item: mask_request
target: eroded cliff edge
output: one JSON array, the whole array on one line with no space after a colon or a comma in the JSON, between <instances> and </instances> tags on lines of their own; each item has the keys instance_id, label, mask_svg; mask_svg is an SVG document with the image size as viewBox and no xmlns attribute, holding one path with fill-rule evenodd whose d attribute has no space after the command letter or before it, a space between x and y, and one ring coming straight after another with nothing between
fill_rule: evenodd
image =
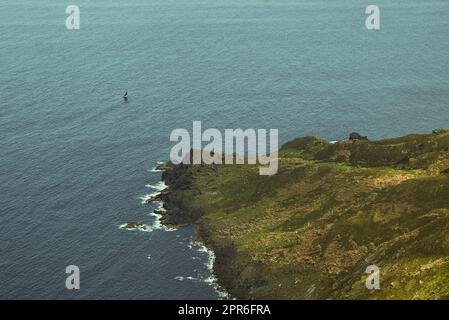
<instances>
[{"instance_id":1,"label":"eroded cliff edge","mask_svg":"<svg viewBox=\"0 0 449 320\"><path fill-rule=\"evenodd\" d=\"M159 196L164 202L163 223L170 226L197 223L198 237L216 253L216 260L214 270L221 285L237 298L258 299L449 299L449 130L436 130L431 134L416 134L398 138L378 141L355 139L333 144L315 137L298 138L285 144L279 152L279 172L273 176L260 176L255 165L163 165L163 178L169 189ZM381 270L381 290L371 291L365 288L366 266L376 264Z\"/></svg>"}]
</instances>

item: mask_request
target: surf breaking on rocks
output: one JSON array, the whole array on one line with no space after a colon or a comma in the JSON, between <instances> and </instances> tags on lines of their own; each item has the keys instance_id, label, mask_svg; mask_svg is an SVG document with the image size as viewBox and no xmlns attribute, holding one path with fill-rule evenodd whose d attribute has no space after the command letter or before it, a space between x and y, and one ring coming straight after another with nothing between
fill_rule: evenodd
<instances>
[{"instance_id":1,"label":"surf breaking on rocks","mask_svg":"<svg viewBox=\"0 0 449 320\"><path fill-rule=\"evenodd\" d=\"M152 217L154 220L150 225L142 222L130 222L119 226L120 229L145 232L162 231L168 232L177 231L177 228L165 226L162 222L163 212L165 212L164 203L160 198L161 194L169 188L162 179L154 184L147 184L144 186L155 191L138 198L140 199L142 205L150 205L153 209L148 215ZM214 288L218 295L219 299L229 299L230 297L228 293L219 285L213 271L215 259L215 255L213 251L208 248L202 243L191 238L186 247L200 255L193 255L191 259L199 259L206 258L204 265L209 275L207 276L200 275L190 276L176 276L175 279L179 281L186 281L202 282L206 283ZM165 162L158 162L157 165L148 171L152 173L159 173L164 171L161 167Z\"/></svg>"},{"instance_id":2,"label":"surf breaking on rocks","mask_svg":"<svg viewBox=\"0 0 449 320\"><path fill-rule=\"evenodd\" d=\"M155 191L143 196L139 197L141 204L145 205L149 204L153 207L151 212L147 215L152 217L155 220L150 224L142 222L130 222L120 225L119 228L129 230L135 231L150 232L157 230L170 231L175 231L177 228L171 228L166 226L162 224L161 219L163 215L158 212L164 212L165 210L162 200L152 201L160 196L162 192L168 188L166 184L162 181L160 181L155 184L148 184L144 186ZM157 166L151 169L150 172L163 172L157 168L162 163L158 162Z\"/></svg>"}]
</instances>

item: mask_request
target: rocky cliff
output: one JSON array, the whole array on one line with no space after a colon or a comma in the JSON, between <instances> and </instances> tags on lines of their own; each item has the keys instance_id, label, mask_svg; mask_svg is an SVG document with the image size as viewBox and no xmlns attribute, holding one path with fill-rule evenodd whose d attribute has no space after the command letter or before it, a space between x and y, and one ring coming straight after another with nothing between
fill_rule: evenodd
<instances>
[{"instance_id":1,"label":"rocky cliff","mask_svg":"<svg viewBox=\"0 0 449 320\"><path fill-rule=\"evenodd\" d=\"M279 152L279 171L274 176L259 176L257 167L252 165L165 165L163 179L170 188L160 196L165 203L164 223L168 225L198 224L198 237L216 252L215 272L220 283L237 298L260 299L449 299L449 130L436 130L431 134L416 134L393 139L370 141L361 136L351 135L351 139L333 144L315 137L298 138L285 144ZM366 267L374 264L380 268L381 290L369 290L365 287Z\"/></svg>"}]
</instances>

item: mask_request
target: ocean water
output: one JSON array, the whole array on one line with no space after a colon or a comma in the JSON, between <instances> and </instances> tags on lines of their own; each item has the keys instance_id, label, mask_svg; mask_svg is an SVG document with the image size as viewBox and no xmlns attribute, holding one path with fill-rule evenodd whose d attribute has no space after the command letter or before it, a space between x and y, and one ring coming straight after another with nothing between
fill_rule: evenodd
<instances>
[{"instance_id":1,"label":"ocean water","mask_svg":"<svg viewBox=\"0 0 449 320\"><path fill-rule=\"evenodd\" d=\"M375 139L449 126L449 3L445 0L422 0L374 1L381 9L381 31L369 31L364 27L366 1L346 0L325 1L321 0L77 0L70 2L81 8L81 30L70 31L65 28L67 2L50 0L1 0L0 9L0 298L69 299L111 298L126 299L215 299L221 297L211 279L209 254L193 243L194 226L168 231L160 228L147 232L119 229L120 225L132 221L140 221L155 227L154 208L142 204L140 198L153 192L161 173L151 171L158 161L167 160L171 146L169 135L174 128L191 128L193 120L202 120L204 128L278 128L281 143L300 135L317 135L330 140L345 139L350 131L358 131ZM71 292L65 288L65 267L73 264L79 266L81 273L81 290ZM129 90L130 100L125 104L120 95Z\"/></svg>"}]
</instances>

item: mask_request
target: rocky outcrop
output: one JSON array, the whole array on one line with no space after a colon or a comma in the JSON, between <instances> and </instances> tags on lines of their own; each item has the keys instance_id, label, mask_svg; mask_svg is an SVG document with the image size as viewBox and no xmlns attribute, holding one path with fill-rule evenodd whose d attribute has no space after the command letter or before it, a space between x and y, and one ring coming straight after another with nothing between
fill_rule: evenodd
<instances>
[{"instance_id":1,"label":"rocky outcrop","mask_svg":"<svg viewBox=\"0 0 449 320\"><path fill-rule=\"evenodd\" d=\"M164 192L165 193L167 193L167 191L162 191L160 192L150 196L149 197L145 199L145 203L149 204L154 202L158 202L162 200Z\"/></svg>"},{"instance_id":2,"label":"rocky outcrop","mask_svg":"<svg viewBox=\"0 0 449 320\"><path fill-rule=\"evenodd\" d=\"M368 140L367 136L363 136L360 134L356 132L352 132L349 136L349 140L353 141L356 140Z\"/></svg>"},{"instance_id":3,"label":"rocky outcrop","mask_svg":"<svg viewBox=\"0 0 449 320\"><path fill-rule=\"evenodd\" d=\"M130 222L120 226L121 229L134 230L148 231L149 229L148 225L142 222Z\"/></svg>"},{"instance_id":4,"label":"rocky outcrop","mask_svg":"<svg viewBox=\"0 0 449 320\"><path fill-rule=\"evenodd\" d=\"M201 210L197 208L193 205L193 199L199 193L192 184L192 171L194 166L181 164L175 165L169 163L164 167L165 169L162 175L162 179L167 186L167 190L161 192L158 198L164 203L163 208L166 210L158 212L162 215L161 222L168 226L173 227L194 223L201 217Z\"/></svg>"},{"instance_id":5,"label":"rocky outcrop","mask_svg":"<svg viewBox=\"0 0 449 320\"><path fill-rule=\"evenodd\" d=\"M164 202L163 223L170 225L197 224L199 239L215 252L216 260L214 270L220 284L235 297L245 299L448 299L449 253L449 178L449 132L418 134L377 141L342 141L332 144L315 137L298 138L284 145L279 152L279 172L271 177L260 176L256 167L249 165L220 166L178 165L167 164L162 176L170 191L160 196ZM386 285L373 293L365 288L366 266L374 264L382 268L382 283L395 283L394 287Z\"/></svg>"}]
</instances>

